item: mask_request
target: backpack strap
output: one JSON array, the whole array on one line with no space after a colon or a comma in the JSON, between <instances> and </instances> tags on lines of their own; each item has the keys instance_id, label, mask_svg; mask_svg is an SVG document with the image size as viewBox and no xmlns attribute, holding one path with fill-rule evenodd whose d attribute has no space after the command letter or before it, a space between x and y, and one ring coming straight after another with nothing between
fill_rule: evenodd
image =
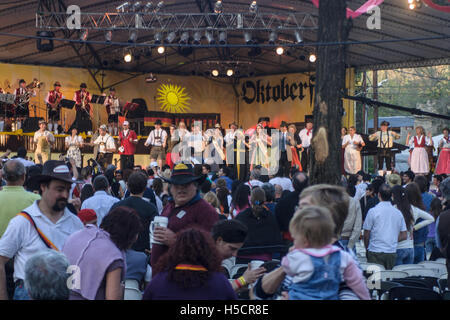
<instances>
[{"instance_id":1,"label":"backpack strap","mask_svg":"<svg viewBox=\"0 0 450 320\"><path fill-rule=\"evenodd\" d=\"M56 251L60 251L58 249L45 235L37 226L31 216L31 215L24 211L23 211L18 214L18 215L23 217L28 220L37 232L39 236L46 246L50 249L52 249Z\"/></svg>"}]
</instances>

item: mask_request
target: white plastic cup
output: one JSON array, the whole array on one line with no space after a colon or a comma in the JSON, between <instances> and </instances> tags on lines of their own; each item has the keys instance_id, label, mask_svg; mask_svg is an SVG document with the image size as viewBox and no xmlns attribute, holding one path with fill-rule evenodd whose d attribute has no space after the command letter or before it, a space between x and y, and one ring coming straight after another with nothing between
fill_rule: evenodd
<instances>
[{"instance_id":1,"label":"white plastic cup","mask_svg":"<svg viewBox=\"0 0 450 320\"><path fill-rule=\"evenodd\" d=\"M168 224L168 218L164 216L156 216L150 225L150 245L155 244L164 244L160 242L154 240L153 236L155 227L160 227L167 228Z\"/></svg>"}]
</instances>

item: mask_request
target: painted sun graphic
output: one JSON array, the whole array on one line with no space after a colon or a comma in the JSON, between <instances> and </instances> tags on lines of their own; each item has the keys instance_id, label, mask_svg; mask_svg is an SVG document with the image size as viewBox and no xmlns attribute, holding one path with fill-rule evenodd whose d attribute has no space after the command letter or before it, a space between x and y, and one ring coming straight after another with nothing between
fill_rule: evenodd
<instances>
[{"instance_id":1,"label":"painted sun graphic","mask_svg":"<svg viewBox=\"0 0 450 320\"><path fill-rule=\"evenodd\" d=\"M162 84L157 90L158 94L157 100L161 103L161 110L171 113L185 113L192 108L188 107L190 103L187 101L192 100L185 91L185 88L181 87L177 85L167 84Z\"/></svg>"}]
</instances>

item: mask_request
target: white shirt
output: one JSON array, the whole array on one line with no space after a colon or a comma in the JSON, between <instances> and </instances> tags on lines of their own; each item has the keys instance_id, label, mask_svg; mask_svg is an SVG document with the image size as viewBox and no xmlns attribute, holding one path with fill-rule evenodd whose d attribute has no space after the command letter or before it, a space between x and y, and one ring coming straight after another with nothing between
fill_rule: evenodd
<instances>
[{"instance_id":1,"label":"white shirt","mask_svg":"<svg viewBox=\"0 0 450 320\"><path fill-rule=\"evenodd\" d=\"M17 157L18 158L11 159L13 160L17 160L22 163L25 167L34 166L35 164L34 162L27 160L26 159Z\"/></svg>"},{"instance_id":2,"label":"white shirt","mask_svg":"<svg viewBox=\"0 0 450 320\"><path fill-rule=\"evenodd\" d=\"M354 198L359 201L359 200L363 198L366 192L368 185L367 183L363 182L355 186L356 190L356 192Z\"/></svg>"},{"instance_id":3,"label":"white shirt","mask_svg":"<svg viewBox=\"0 0 450 320\"><path fill-rule=\"evenodd\" d=\"M165 142L167 137L167 133L165 130L161 129L155 129L151 131L145 143L146 145L157 146L162 146L164 142ZM157 139L157 137L160 137L160 139Z\"/></svg>"},{"instance_id":4,"label":"white shirt","mask_svg":"<svg viewBox=\"0 0 450 320\"><path fill-rule=\"evenodd\" d=\"M281 186L283 190L288 190L292 192L294 191L294 188L292 182L289 178L285 177L276 177L269 180L269 183L273 185L277 185L276 184Z\"/></svg>"},{"instance_id":5,"label":"white shirt","mask_svg":"<svg viewBox=\"0 0 450 320\"><path fill-rule=\"evenodd\" d=\"M27 219L21 216L17 216L11 219L5 232L0 240L0 256L8 257L10 259L14 257L14 281L21 279L25 280L25 264L30 257L37 253L48 249L39 236L36 230ZM55 224L41 212L38 206L38 201L35 201L32 205L24 209L33 219L37 226L48 239L60 250L61 250L66 240L71 234L84 228L83 224L79 218L65 208L63 215Z\"/></svg>"},{"instance_id":6,"label":"white shirt","mask_svg":"<svg viewBox=\"0 0 450 320\"><path fill-rule=\"evenodd\" d=\"M83 138L81 136L77 135L73 138L71 137L73 136L67 136L65 139L65 144L71 146L75 146L76 143L81 144L83 143Z\"/></svg>"},{"instance_id":7,"label":"white shirt","mask_svg":"<svg viewBox=\"0 0 450 320\"><path fill-rule=\"evenodd\" d=\"M256 187L261 187L264 183L258 180L249 180L251 181L244 183L247 185L251 188Z\"/></svg>"},{"instance_id":8,"label":"white shirt","mask_svg":"<svg viewBox=\"0 0 450 320\"><path fill-rule=\"evenodd\" d=\"M106 134L103 136L99 135L97 139L94 141L94 145L95 144L101 145L99 147L99 152L101 153L105 153L107 152L106 149L116 149L114 138L109 135L110 134Z\"/></svg>"},{"instance_id":9,"label":"white shirt","mask_svg":"<svg viewBox=\"0 0 450 320\"><path fill-rule=\"evenodd\" d=\"M115 203L120 200L109 195L104 191L96 191L93 196L85 200L82 205L80 209L92 209L96 212L97 218L97 225L100 226L103 218L105 217L111 208Z\"/></svg>"},{"instance_id":10,"label":"white shirt","mask_svg":"<svg viewBox=\"0 0 450 320\"><path fill-rule=\"evenodd\" d=\"M55 139L52 133L51 132L46 130L47 131L42 132L39 130L35 132L33 140L35 144L36 143L37 143L40 137L44 136L45 137L49 137L49 141L54 143Z\"/></svg>"},{"instance_id":11,"label":"white shirt","mask_svg":"<svg viewBox=\"0 0 450 320\"><path fill-rule=\"evenodd\" d=\"M434 217L428 213L414 206L411 206L412 210L412 214L414 221L414 230L417 230L422 228L434 222ZM397 249L415 248L414 247L414 241L412 237L412 235L408 230L407 239L398 243ZM420 217L424 220L416 224L415 223Z\"/></svg>"},{"instance_id":12,"label":"white shirt","mask_svg":"<svg viewBox=\"0 0 450 320\"><path fill-rule=\"evenodd\" d=\"M405 231L407 231L405 221L401 212L397 209L388 201L383 201L368 211L366 218L362 229L370 231L369 245L368 250L372 252L383 253L395 253L397 248L399 233Z\"/></svg>"},{"instance_id":13,"label":"white shirt","mask_svg":"<svg viewBox=\"0 0 450 320\"><path fill-rule=\"evenodd\" d=\"M362 138L359 134L354 134L352 139L350 134L346 135L345 135L342 142L342 145L344 145L348 142L349 143L346 148L346 149L349 148L354 149L356 150L358 146L354 144L354 142L361 143L363 143L364 142Z\"/></svg>"},{"instance_id":14,"label":"white shirt","mask_svg":"<svg viewBox=\"0 0 450 320\"><path fill-rule=\"evenodd\" d=\"M378 140L377 148L392 148L394 143L394 140L399 138L400 137L397 133L390 130L389 130L385 132L381 131L378 131L375 133L369 136L369 140L371 141Z\"/></svg>"},{"instance_id":15,"label":"white shirt","mask_svg":"<svg viewBox=\"0 0 450 320\"><path fill-rule=\"evenodd\" d=\"M299 136L301 140L302 147L306 148L310 146L312 137L313 137L313 133L312 128L309 135L306 133L308 133L308 129L304 128L299 132Z\"/></svg>"}]
</instances>

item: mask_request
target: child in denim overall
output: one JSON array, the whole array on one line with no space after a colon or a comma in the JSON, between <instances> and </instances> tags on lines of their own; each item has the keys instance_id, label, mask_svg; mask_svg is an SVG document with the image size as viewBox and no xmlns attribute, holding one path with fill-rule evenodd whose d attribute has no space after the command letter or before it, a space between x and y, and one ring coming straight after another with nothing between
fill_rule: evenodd
<instances>
[{"instance_id":1,"label":"child in denim overall","mask_svg":"<svg viewBox=\"0 0 450 320\"><path fill-rule=\"evenodd\" d=\"M307 206L296 213L290 223L290 231L295 243L289 252L282 260L282 266L287 274L293 278L293 282L289 289L289 300L339 300L339 285L343 279L347 286L361 299L370 301L370 296L361 271L350 254L331 244L333 240L335 226L328 209L316 206Z\"/></svg>"}]
</instances>

